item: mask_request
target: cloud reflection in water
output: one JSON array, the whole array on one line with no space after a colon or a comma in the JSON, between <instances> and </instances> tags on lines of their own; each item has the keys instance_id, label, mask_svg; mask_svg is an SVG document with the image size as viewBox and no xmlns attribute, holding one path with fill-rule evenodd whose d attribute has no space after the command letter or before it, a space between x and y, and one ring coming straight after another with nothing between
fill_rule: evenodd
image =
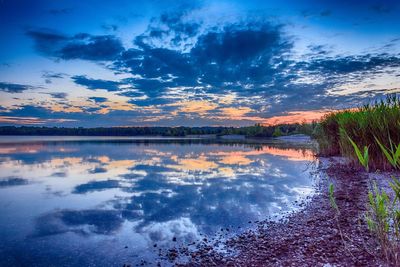
<instances>
[{"instance_id":1,"label":"cloud reflection in water","mask_svg":"<svg viewBox=\"0 0 400 267\"><path fill-rule=\"evenodd\" d=\"M45 207L36 213L32 219L33 233L30 226L20 230L31 237L32 247L38 237L48 239L49 244L67 234L74 234L79 242L91 243L78 238L104 243L108 235L121 244L135 239L135 244L139 244L136 249L145 251L155 243L166 246L173 245L172 238L176 237L179 242L190 242L199 238L200 233L213 234L223 227L247 226L247 221L261 219L290 210L293 202L312 193L314 180L310 178L310 171L307 167L312 158L312 150L287 148L279 146L232 144L217 144L141 143L129 142L125 143L101 142L51 142L53 143L17 144L13 150L5 144L0 145L0 168L5 171L1 178L0 184L5 183L11 174L27 181L25 187L18 193L23 194L28 190L34 190L24 200L14 200L19 209L29 206L24 201L45 203ZM47 190L58 194L43 194ZM13 223L2 219L1 223Z\"/></svg>"}]
</instances>

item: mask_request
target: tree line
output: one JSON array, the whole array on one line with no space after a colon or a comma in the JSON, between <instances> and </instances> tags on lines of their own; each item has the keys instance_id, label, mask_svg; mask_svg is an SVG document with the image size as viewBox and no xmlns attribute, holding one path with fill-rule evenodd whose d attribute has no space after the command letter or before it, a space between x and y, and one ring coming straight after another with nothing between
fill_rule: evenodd
<instances>
[{"instance_id":1,"label":"tree line","mask_svg":"<svg viewBox=\"0 0 400 267\"><path fill-rule=\"evenodd\" d=\"M276 137L284 135L298 134L299 133L311 135L316 126L315 122L310 124L288 124L272 126L264 126L260 124L257 124L253 126L239 127L153 127L105 127L87 128L79 127L75 128L59 127L16 126L0 126L0 135L37 135L60 136L170 136L181 137L195 135L214 135L218 136L229 135L243 135L247 137Z\"/></svg>"}]
</instances>

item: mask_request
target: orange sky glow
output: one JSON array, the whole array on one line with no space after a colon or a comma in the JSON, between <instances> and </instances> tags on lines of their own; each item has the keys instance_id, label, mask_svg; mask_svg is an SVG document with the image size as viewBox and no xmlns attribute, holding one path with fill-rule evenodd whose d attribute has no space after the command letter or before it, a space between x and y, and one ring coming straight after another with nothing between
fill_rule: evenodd
<instances>
[{"instance_id":1,"label":"orange sky glow","mask_svg":"<svg viewBox=\"0 0 400 267\"><path fill-rule=\"evenodd\" d=\"M306 123L310 123L314 121L319 121L324 116L334 111L335 110L312 110L310 111L299 111L287 112L287 115L276 116L268 118L263 122L263 125L268 125L266 126L272 125L285 124Z\"/></svg>"}]
</instances>

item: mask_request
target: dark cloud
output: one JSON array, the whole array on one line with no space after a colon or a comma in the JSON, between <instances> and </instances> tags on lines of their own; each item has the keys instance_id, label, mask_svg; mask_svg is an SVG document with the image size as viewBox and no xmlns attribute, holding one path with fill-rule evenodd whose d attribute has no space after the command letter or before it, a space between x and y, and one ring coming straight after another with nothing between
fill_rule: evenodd
<instances>
[{"instance_id":1,"label":"dark cloud","mask_svg":"<svg viewBox=\"0 0 400 267\"><path fill-rule=\"evenodd\" d=\"M107 61L115 59L124 49L120 40L111 35L102 35L96 36L84 33L77 34L73 36L69 36L45 29L38 30L31 30L27 31L27 35L31 37L34 41L35 47L38 52L44 55L58 59L70 60L73 59L81 59L95 61Z\"/></svg>"},{"instance_id":2,"label":"dark cloud","mask_svg":"<svg viewBox=\"0 0 400 267\"><path fill-rule=\"evenodd\" d=\"M309 62L300 63L302 69L318 73L319 74L346 74L358 72L375 71L383 68L390 67L400 67L400 55L378 54L374 55L366 54L368 55L356 56L352 56L328 57L316 59Z\"/></svg>"},{"instance_id":3,"label":"dark cloud","mask_svg":"<svg viewBox=\"0 0 400 267\"><path fill-rule=\"evenodd\" d=\"M9 178L1 179L0 182L0 188L2 187L6 187L17 186L24 185L28 184L28 180L23 178L15 177L7 177Z\"/></svg>"},{"instance_id":4,"label":"dark cloud","mask_svg":"<svg viewBox=\"0 0 400 267\"><path fill-rule=\"evenodd\" d=\"M104 181L92 181L85 184L83 184L79 185L74 188L73 193L78 194L85 194L90 192L107 190L108 189L119 188L120 186L119 181L115 180L108 180Z\"/></svg>"},{"instance_id":5,"label":"dark cloud","mask_svg":"<svg viewBox=\"0 0 400 267\"><path fill-rule=\"evenodd\" d=\"M200 67L200 76L198 78L204 83L220 87L227 83L230 87L233 84L239 84L243 86L250 84L254 85L269 82L273 79L273 76L279 72L281 67L275 65L284 62L285 53L287 53L292 46L290 38L284 37L280 30L279 26L267 25L256 26L250 25L244 28L238 25L234 25L226 27L220 32L210 32L200 37L196 45L191 51L191 55L196 65Z\"/></svg>"},{"instance_id":6,"label":"dark cloud","mask_svg":"<svg viewBox=\"0 0 400 267\"><path fill-rule=\"evenodd\" d=\"M34 235L38 237L72 232L83 235L96 234L110 235L116 232L121 227L123 220L118 211L110 210L101 210L93 209L91 210L61 210L40 216L36 221L36 227Z\"/></svg>"},{"instance_id":7,"label":"dark cloud","mask_svg":"<svg viewBox=\"0 0 400 267\"><path fill-rule=\"evenodd\" d=\"M63 177L61 178L67 177L67 172L55 172L50 175L52 177Z\"/></svg>"},{"instance_id":8,"label":"dark cloud","mask_svg":"<svg viewBox=\"0 0 400 267\"><path fill-rule=\"evenodd\" d=\"M94 79L87 78L86 76L73 76L72 78L73 80L76 84L84 86L89 89L94 90L99 89L103 89L109 91L116 91L120 90L118 86L122 83L118 82L108 80Z\"/></svg>"},{"instance_id":9,"label":"dark cloud","mask_svg":"<svg viewBox=\"0 0 400 267\"><path fill-rule=\"evenodd\" d=\"M25 85L19 84L14 83L0 82L0 91L11 93L21 93L25 91L26 90L30 89L34 89L35 87L29 85Z\"/></svg>"},{"instance_id":10,"label":"dark cloud","mask_svg":"<svg viewBox=\"0 0 400 267\"><path fill-rule=\"evenodd\" d=\"M292 46L292 42L290 38L282 35L281 26L275 26L265 23L260 24L236 25L229 25L220 30L215 29L199 36L197 41L189 52L150 46L142 42L143 35L134 40L140 49L129 49L122 54L118 61L114 62L114 69L122 72L127 70L132 74L142 77L128 80L133 86L152 98L162 95L168 88L176 86L216 86L222 94L224 87L240 86L246 84L261 84L272 81L273 77L284 65L284 59Z\"/></svg>"},{"instance_id":11,"label":"dark cloud","mask_svg":"<svg viewBox=\"0 0 400 267\"><path fill-rule=\"evenodd\" d=\"M91 101L92 101L96 103L102 103L107 101L108 99L104 97L91 97L87 98Z\"/></svg>"},{"instance_id":12,"label":"dark cloud","mask_svg":"<svg viewBox=\"0 0 400 267\"><path fill-rule=\"evenodd\" d=\"M43 30L31 30L27 31L27 35L33 39L34 41L34 46L37 51L45 55L50 56L56 56L57 54L57 49L59 49L59 46L64 44L68 42L69 40L70 39L66 36L47 29L46 30L42 29Z\"/></svg>"},{"instance_id":13,"label":"dark cloud","mask_svg":"<svg viewBox=\"0 0 400 267\"><path fill-rule=\"evenodd\" d=\"M42 75L42 78L44 78L46 83L48 84L52 83L52 80L55 79L59 79L63 78L67 76L65 73L57 73L49 71L44 71Z\"/></svg>"},{"instance_id":14,"label":"dark cloud","mask_svg":"<svg viewBox=\"0 0 400 267\"><path fill-rule=\"evenodd\" d=\"M250 25L243 28L237 25L226 26L221 32L215 31L201 36L195 46L192 50L191 53L199 63L212 63L223 64L227 62L233 64L253 62L261 57L268 57L265 59L269 60L274 56L280 54L282 49L288 48L286 43L281 44L281 34L278 27L274 27L269 25L264 25L254 28Z\"/></svg>"},{"instance_id":15,"label":"dark cloud","mask_svg":"<svg viewBox=\"0 0 400 267\"><path fill-rule=\"evenodd\" d=\"M152 19L145 33L139 36L136 41L136 44L148 45L151 46L157 43L161 42L165 44L164 46L175 47L178 49L184 48L191 43L193 37L197 36L200 32L201 26L201 21L194 21L193 19L189 20L188 17L193 10L197 8L196 4L192 3L191 5L182 6L174 12L167 12L160 15L160 17Z\"/></svg>"},{"instance_id":16,"label":"dark cloud","mask_svg":"<svg viewBox=\"0 0 400 267\"><path fill-rule=\"evenodd\" d=\"M165 30L161 30L161 26L155 27L150 27L149 36L153 38L162 38L166 36L170 36L172 44L177 46L185 42L190 38L196 36L199 32L200 24L196 22L186 22L182 21L182 17L186 14L183 12L179 13L166 13L160 16L160 24L164 26Z\"/></svg>"},{"instance_id":17,"label":"dark cloud","mask_svg":"<svg viewBox=\"0 0 400 267\"><path fill-rule=\"evenodd\" d=\"M107 171L107 169L102 167L96 167L93 169L89 170L89 173L93 174L102 173L106 173Z\"/></svg>"},{"instance_id":18,"label":"dark cloud","mask_svg":"<svg viewBox=\"0 0 400 267\"><path fill-rule=\"evenodd\" d=\"M113 36L93 36L83 35L76 40L67 44L60 50L60 54L61 58L66 59L74 59L99 60L110 60L114 59L123 51L123 47L120 41Z\"/></svg>"},{"instance_id":19,"label":"dark cloud","mask_svg":"<svg viewBox=\"0 0 400 267\"><path fill-rule=\"evenodd\" d=\"M63 92L55 92L53 93L47 93L50 95L54 98L59 99L65 99L68 95L67 93Z\"/></svg>"}]
</instances>

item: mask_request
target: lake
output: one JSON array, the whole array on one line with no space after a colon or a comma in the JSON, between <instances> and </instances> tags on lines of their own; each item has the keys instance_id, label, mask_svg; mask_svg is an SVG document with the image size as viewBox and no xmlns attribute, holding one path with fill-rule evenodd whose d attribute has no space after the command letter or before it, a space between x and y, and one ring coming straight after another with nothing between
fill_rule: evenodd
<instances>
[{"instance_id":1,"label":"lake","mask_svg":"<svg viewBox=\"0 0 400 267\"><path fill-rule=\"evenodd\" d=\"M313 174L314 158L311 148L282 142L242 142L193 139L82 137L6 137L2 136L0 143L0 266L121 266L125 263L136 264L144 260L157 262L159 249L166 249L200 240L205 236L211 237L229 227L231 235L250 227L249 221L278 218L286 213L300 208L298 203L314 193L316 178Z\"/></svg>"}]
</instances>

